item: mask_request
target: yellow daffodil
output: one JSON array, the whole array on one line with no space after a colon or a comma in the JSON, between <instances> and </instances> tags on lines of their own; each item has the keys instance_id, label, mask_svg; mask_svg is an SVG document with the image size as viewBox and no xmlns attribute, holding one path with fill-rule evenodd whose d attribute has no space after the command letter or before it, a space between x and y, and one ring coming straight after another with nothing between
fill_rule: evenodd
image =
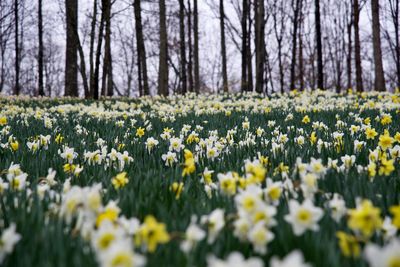
<instances>
[{"instance_id":1,"label":"yellow daffodil","mask_svg":"<svg viewBox=\"0 0 400 267\"><path fill-rule=\"evenodd\" d=\"M123 172L118 174L112 179L112 183L115 189L119 189L125 187L127 183L128 185L129 179L126 172Z\"/></svg>"},{"instance_id":2,"label":"yellow daffodil","mask_svg":"<svg viewBox=\"0 0 400 267\"><path fill-rule=\"evenodd\" d=\"M369 128L369 127L365 129L365 133L366 137L368 140L372 140L375 139L375 138L378 134L374 128Z\"/></svg>"},{"instance_id":3,"label":"yellow daffodil","mask_svg":"<svg viewBox=\"0 0 400 267\"><path fill-rule=\"evenodd\" d=\"M380 212L381 212L379 208L373 206L372 202L369 200L365 200L355 209L349 210L349 217L348 224L349 228L355 231L359 231L364 237L368 238L372 236L376 230L380 229L382 224L382 220L380 216Z\"/></svg>"},{"instance_id":4,"label":"yellow daffodil","mask_svg":"<svg viewBox=\"0 0 400 267\"><path fill-rule=\"evenodd\" d=\"M400 228L400 205L396 205L398 206L394 206L390 207L390 211L392 215L393 214L394 218L393 216L392 224L398 228L399 230Z\"/></svg>"},{"instance_id":5,"label":"yellow daffodil","mask_svg":"<svg viewBox=\"0 0 400 267\"><path fill-rule=\"evenodd\" d=\"M305 115L302 120L302 123L306 124L310 123L310 119L308 115Z\"/></svg>"},{"instance_id":6,"label":"yellow daffodil","mask_svg":"<svg viewBox=\"0 0 400 267\"><path fill-rule=\"evenodd\" d=\"M386 134L380 135L379 140L379 146L383 149L381 150L385 150L389 148L392 148L393 142L394 144L394 140L388 133L384 133Z\"/></svg>"},{"instance_id":7,"label":"yellow daffodil","mask_svg":"<svg viewBox=\"0 0 400 267\"><path fill-rule=\"evenodd\" d=\"M386 158L382 158L381 163L379 169L379 175L383 175L387 176L391 174L395 169L394 164L394 160L387 160Z\"/></svg>"},{"instance_id":8,"label":"yellow daffodil","mask_svg":"<svg viewBox=\"0 0 400 267\"><path fill-rule=\"evenodd\" d=\"M183 182L177 183L179 182L174 182L170 187L170 191L172 191L175 195L176 200L178 200L179 199L181 194L184 189L184 184Z\"/></svg>"},{"instance_id":9,"label":"yellow daffodil","mask_svg":"<svg viewBox=\"0 0 400 267\"><path fill-rule=\"evenodd\" d=\"M166 225L163 223L159 223L153 216L149 215L145 218L144 222L139 229L135 237L136 245L145 247L150 253L154 252L159 244L164 244L170 241L170 237L166 229Z\"/></svg>"},{"instance_id":10,"label":"yellow daffodil","mask_svg":"<svg viewBox=\"0 0 400 267\"><path fill-rule=\"evenodd\" d=\"M145 134L145 129L141 127L137 128L136 132L136 136L140 138Z\"/></svg>"},{"instance_id":11,"label":"yellow daffodil","mask_svg":"<svg viewBox=\"0 0 400 267\"><path fill-rule=\"evenodd\" d=\"M4 116L2 117L0 117L0 126L8 125L7 124L8 122L6 117Z\"/></svg>"},{"instance_id":12,"label":"yellow daffodil","mask_svg":"<svg viewBox=\"0 0 400 267\"><path fill-rule=\"evenodd\" d=\"M360 255L360 250L361 252L360 246L356 237L354 236L341 231L337 231L336 235L339 240L339 246L342 253L345 257L349 257L358 258Z\"/></svg>"}]
</instances>

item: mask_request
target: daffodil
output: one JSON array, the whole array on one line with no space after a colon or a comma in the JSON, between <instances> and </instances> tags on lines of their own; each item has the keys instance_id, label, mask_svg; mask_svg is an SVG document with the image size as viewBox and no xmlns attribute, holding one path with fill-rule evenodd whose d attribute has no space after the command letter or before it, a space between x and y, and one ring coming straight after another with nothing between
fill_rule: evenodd
<instances>
[{"instance_id":1,"label":"daffodil","mask_svg":"<svg viewBox=\"0 0 400 267\"><path fill-rule=\"evenodd\" d=\"M145 132L145 129L141 127L140 127L136 129L136 133L135 135L140 138L143 136L144 136Z\"/></svg>"},{"instance_id":2,"label":"daffodil","mask_svg":"<svg viewBox=\"0 0 400 267\"><path fill-rule=\"evenodd\" d=\"M380 229L382 224L382 220L380 216L380 212L381 212L379 208L373 206L372 202L369 200L364 200L356 206L357 208L349 210L349 215L348 224L349 228L357 232L361 233L364 237L368 238L372 236L376 230Z\"/></svg>"},{"instance_id":3,"label":"daffodil","mask_svg":"<svg viewBox=\"0 0 400 267\"><path fill-rule=\"evenodd\" d=\"M392 148L392 146L394 142L394 138L392 138L387 132L386 134L380 135L379 140L379 146L383 149L381 150L385 150L389 148Z\"/></svg>"},{"instance_id":4,"label":"daffodil","mask_svg":"<svg viewBox=\"0 0 400 267\"><path fill-rule=\"evenodd\" d=\"M394 206L390 207L390 211L393 215L394 216L392 221L393 225L397 227L399 230L400 228L400 205L396 205L398 206Z\"/></svg>"},{"instance_id":5,"label":"daffodil","mask_svg":"<svg viewBox=\"0 0 400 267\"><path fill-rule=\"evenodd\" d=\"M175 199L179 199L181 194L184 189L184 184L183 182L177 183L179 182L174 182L170 187L170 191L172 191L175 195Z\"/></svg>"},{"instance_id":6,"label":"daffodil","mask_svg":"<svg viewBox=\"0 0 400 267\"><path fill-rule=\"evenodd\" d=\"M147 249L150 253L154 252L159 244L164 244L170 241L170 237L166 229L166 225L157 221L154 216L148 215L145 219L143 223L140 227L135 237L136 244L141 246Z\"/></svg>"},{"instance_id":7,"label":"daffodil","mask_svg":"<svg viewBox=\"0 0 400 267\"><path fill-rule=\"evenodd\" d=\"M388 244L381 248L374 244L367 244L364 254L366 259L371 267L396 267L400 266L400 253L399 255L400 247L400 240L397 238L391 240Z\"/></svg>"},{"instance_id":8,"label":"daffodil","mask_svg":"<svg viewBox=\"0 0 400 267\"><path fill-rule=\"evenodd\" d=\"M128 185L129 179L126 172L123 172L118 174L112 179L112 183L115 189L119 189L125 187L127 183Z\"/></svg>"},{"instance_id":9,"label":"daffodil","mask_svg":"<svg viewBox=\"0 0 400 267\"><path fill-rule=\"evenodd\" d=\"M360 255L361 249L358 241L356 237L352 235L346 233L342 231L337 231L336 235L339 241L339 247L342 253L345 257L349 257L358 258Z\"/></svg>"},{"instance_id":10,"label":"daffodil","mask_svg":"<svg viewBox=\"0 0 400 267\"><path fill-rule=\"evenodd\" d=\"M307 230L318 231L319 229L318 221L322 218L323 214L322 209L314 206L311 200L307 199L301 204L292 198L289 202L289 214L285 215L285 220L291 224L295 235L301 235Z\"/></svg>"},{"instance_id":11,"label":"daffodil","mask_svg":"<svg viewBox=\"0 0 400 267\"><path fill-rule=\"evenodd\" d=\"M302 123L306 124L310 123L310 119L308 115L305 115L302 120Z\"/></svg>"}]
</instances>

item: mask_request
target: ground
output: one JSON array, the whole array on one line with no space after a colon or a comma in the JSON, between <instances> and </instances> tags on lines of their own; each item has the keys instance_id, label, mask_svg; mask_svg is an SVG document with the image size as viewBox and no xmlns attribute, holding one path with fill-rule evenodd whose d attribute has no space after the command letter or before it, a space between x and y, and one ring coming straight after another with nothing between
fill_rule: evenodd
<instances>
[{"instance_id":1,"label":"ground","mask_svg":"<svg viewBox=\"0 0 400 267\"><path fill-rule=\"evenodd\" d=\"M328 92L316 91L263 97L255 94L148 97L137 99L107 99L95 101L66 98L56 99L38 99L7 97L0 98L0 234L0 261L4 266L273 266L398 266L400 215L400 95L387 93L348 93L339 95Z\"/></svg>"}]
</instances>

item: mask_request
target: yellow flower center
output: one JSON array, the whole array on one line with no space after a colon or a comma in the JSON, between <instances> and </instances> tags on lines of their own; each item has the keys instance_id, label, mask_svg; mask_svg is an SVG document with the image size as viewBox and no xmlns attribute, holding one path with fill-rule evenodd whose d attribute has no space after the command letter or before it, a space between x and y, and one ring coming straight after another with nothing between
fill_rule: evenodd
<instances>
[{"instance_id":1,"label":"yellow flower center","mask_svg":"<svg viewBox=\"0 0 400 267\"><path fill-rule=\"evenodd\" d=\"M310 211L309 211L305 209L300 209L297 214L297 218L300 222L304 223L308 223L310 221L312 216L311 215Z\"/></svg>"}]
</instances>

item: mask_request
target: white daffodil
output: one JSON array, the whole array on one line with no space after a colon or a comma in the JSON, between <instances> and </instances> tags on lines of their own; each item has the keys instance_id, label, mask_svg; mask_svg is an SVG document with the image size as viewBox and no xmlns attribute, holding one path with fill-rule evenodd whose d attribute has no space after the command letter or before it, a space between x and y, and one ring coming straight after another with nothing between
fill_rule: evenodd
<instances>
[{"instance_id":1,"label":"white daffodil","mask_svg":"<svg viewBox=\"0 0 400 267\"><path fill-rule=\"evenodd\" d=\"M322 209L314 206L311 200L307 199L300 205L296 200L292 199L289 202L289 211L290 213L285 216L285 220L292 225L293 233L298 236L303 234L307 230L317 231L319 228L318 221L322 218L323 214Z\"/></svg>"},{"instance_id":2,"label":"white daffodil","mask_svg":"<svg viewBox=\"0 0 400 267\"><path fill-rule=\"evenodd\" d=\"M13 251L14 247L19 241L21 239L21 235L16 232L16 226L13 222L8 228L4 230L1 236L0 241L0 264L2 263L5 257Z\"/></svg>"},{"instance_id":3,"label":"white daffodil","mask_svg":"<svg viewBox=\"0 0 400 267\"><path fill-rule=\"evenodd\" d=\"M370 267L391 267L400 266L400 239L396 238L391 240L386 246L380 247L375 244L368 243L364 251L364 254L367 261L370 265Z\"/></svg>"},{"instance_id":4,"label":"white daffodil","mask_svg":"<svg viewBox=\"0 0 400 267\"><path fill-rule=\"evenodd\" d=\"M270 267L311 267L311 265L304 262L304 258L301 252L296 250L297 251L293 251L284 258L285 259L280 260L276 257L273 257L270 262Z\"/></svg>"},{"instance_id":5,"label":"white daffodil","mask_svg":"<svg viewBox=\"0 0 400 267\"><path fill-rule=\"evenodd\" d=\"M231 252L231 253L227 258L226 260L217 259L215 256L208 256L207 259L207 266L210 267L263 267L264 265L261 259L253 257L250 258L246 260L241 253L237 252Z\"/></svg>"},{"instance_id":6,"label":"white daffodil","mask_svg":"<svg viewBox=\"0 0 400 267\"><path fill-rule=\"evenodd\" d=\"M208 229L208 238L207 240L209 244L212 244L215 240L217 236L224 226L225 224L224 214L224 210L220 209L216 209L209 214L210 215L205 215L201 217L201 223L206 225Z\"/></svg>"}]
</instances>

